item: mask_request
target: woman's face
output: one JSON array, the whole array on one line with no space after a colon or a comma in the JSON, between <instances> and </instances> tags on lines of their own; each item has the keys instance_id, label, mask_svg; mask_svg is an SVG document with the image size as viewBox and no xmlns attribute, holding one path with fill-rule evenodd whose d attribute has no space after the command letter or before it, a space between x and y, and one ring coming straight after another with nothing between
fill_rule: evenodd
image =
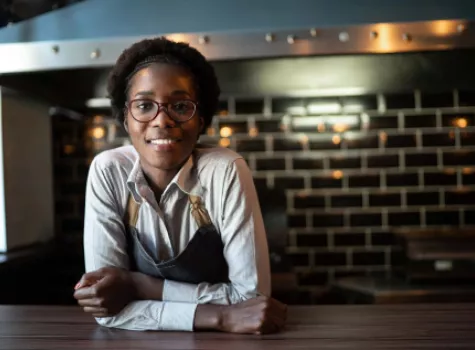
<instances>
[{"instance_id":1,"label":"woman's face","mask_svg":"<svg viewBox=\"0 0 475 350\"><path fill-rule=\"evenodd\" d=\"M156 118L148 122L140 122L134 119L131 113L132 106L126 109L125 121L133 145L139 154L144 171L155 169L168 171L178 170L190 155L197 141L203 125L203 120L199 117L198 110L191 119L182 123L174 121L166 112L165 108L161 108ZM150 108L151 104L146 101L155 101L161 103L174 103L184 100L197 101L192 78L186 70L180 67L163 63L154 63L136 72L129 84L128 95L128 101L136 99L146 100L139 108ZM134 112L135 116L139 112Z\"/></svg>"}]
</instances>

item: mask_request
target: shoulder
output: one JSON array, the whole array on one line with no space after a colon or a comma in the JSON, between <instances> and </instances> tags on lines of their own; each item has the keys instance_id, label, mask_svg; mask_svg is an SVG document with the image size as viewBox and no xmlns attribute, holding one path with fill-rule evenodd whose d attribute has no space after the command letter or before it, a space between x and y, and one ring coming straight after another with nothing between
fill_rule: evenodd
<instances>
[{"instance_id":1,"label":"shoulder","mask_svg":"<svg viewBox=\"0 0 475 350\"><path fill-rule=\"evenodd\" d=\"M90 172L101 173L113 175L117 175L121 174L126 175L131 171L138 157L138 155L136 151L132 145L127 145L104 151L96 155L93 159L91 163Z\"/></svg>"}]
</instances>

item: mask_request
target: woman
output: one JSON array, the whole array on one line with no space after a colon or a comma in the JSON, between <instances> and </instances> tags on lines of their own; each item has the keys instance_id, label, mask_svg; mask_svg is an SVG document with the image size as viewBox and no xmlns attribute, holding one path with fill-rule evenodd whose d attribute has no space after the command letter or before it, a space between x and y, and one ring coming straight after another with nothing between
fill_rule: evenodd
<instances>
[{"instance_id":1,"label":"woman","mask_svg":"<svg viewBox=\"0 0 475 350\"><path fill-rule=\"evenodd\" d=\"M197 143L199 136L210 124L217 108L220 90L213 68L199 52L186 44L159 38L136 43L122 53L110 74L108 87L113 113L123 124L133 144L103 152L94 158L89 171L86 194L84 245L86 272L76 286L74 296L86 312L92 314L100 325L131 330L215 330L239 333L263 333L276 332L282 328L286 317L286 306L270 297L270 273L267 243L263 222L251 174L243 158L228 149L199 147Z\"/></svg>"}]
</instances>

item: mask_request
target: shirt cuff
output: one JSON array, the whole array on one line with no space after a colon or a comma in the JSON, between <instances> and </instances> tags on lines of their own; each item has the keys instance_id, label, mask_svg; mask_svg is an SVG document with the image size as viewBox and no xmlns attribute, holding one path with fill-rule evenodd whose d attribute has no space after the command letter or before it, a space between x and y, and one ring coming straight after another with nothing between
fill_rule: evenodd
<instances>
[{"instance_id":1,"label":"shirt cuff","mask_svg":"<svg viewBox=\"0 0 475 350\"><path fill-rule=\"evenodd\" d=\"M164 303L160 319L160 329L168 331L194 331L194 321L197 304L177 303L165 303Z\"/></svg>"},{"instance_id":2,"label":"shirt cuff","mask_svg":"<svg viewBox=\"0 0 475 350\"><path fill-rule=\"evenodd\" d=\"M190 303L197 303L197 285L167 280L164 280L164 283L162 296L162 300L165 301L183 302Z\"/></svg>"}]
</instances>

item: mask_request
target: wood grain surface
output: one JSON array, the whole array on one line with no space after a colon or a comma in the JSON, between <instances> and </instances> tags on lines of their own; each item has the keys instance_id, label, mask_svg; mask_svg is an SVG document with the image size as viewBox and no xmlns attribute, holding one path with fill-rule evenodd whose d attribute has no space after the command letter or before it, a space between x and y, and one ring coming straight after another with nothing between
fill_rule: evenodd
<instances>
[{"instance_id":1,"label":"wood grain surface","mask_svg":"<svg viewBox=\"0 0 475 350\"><path fill-rule=\"evenodd\" d=\"M290 306L288 324L284 332L278 334L262 336L228 334L215 332L190 333L186 332L138 332L104 328L97 325L91 317L85 314L78 307L60 306L0 306L0 349L168 349L251 350L270 349L274 350L289 349L475 349L475 304L413 304L409 305L346 305L324 306Z\"/></svg>"}]
</instances>

